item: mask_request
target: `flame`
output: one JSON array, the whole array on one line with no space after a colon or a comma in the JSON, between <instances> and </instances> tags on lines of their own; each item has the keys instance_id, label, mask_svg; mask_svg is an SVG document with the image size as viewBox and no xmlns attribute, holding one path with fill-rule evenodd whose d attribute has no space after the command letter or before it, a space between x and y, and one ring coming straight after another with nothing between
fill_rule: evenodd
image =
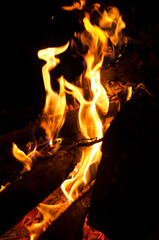
<instances>
[{"instance_id":1,"label":"flame","mask_svg":"<svg viewBox=\"0 0 159 240\"><path fill-rule=\"evenodd\" d=\"M26 172L26 171L30 171L33 163L33 159L35 158L36 160L36 157L41 155L37 150L37 145L35 145L34 149L27 154L26 154L20 149L18 147L14 142L12 145L12 153L15 158L22 163L24 168L23 169L21 172L22 174Z\"/></svg>"},{"instance_id":2,"label":"flame","mask_svg":"<svg viewBox=\"0 0 159 240\"><path fill-rule=\"evenodd\" d=\"M92 97L93 98L89 101L84 98L84 92L82 88L79 88L65 81L65 86L70 92L77 100L80 104L79 115L79 122L80 130L82 134L86 139L95 138L103 138L103 126L97 110L97 106L105 115L108 111L109 105L109 100L105 90L101 84L100 79L100 69L101 69L104 57L104 52L100 61L95 65L95 55L98 50L98 45L100 44L104 45L107 41L106 37L103 31L99 27L91 25L89 18L85 17L83 20L86 30L91 34L92 38L92 43L86 56L85 55L85 60L87 65L87 69L85 74L85 78L87 79ZM82 185L86 184L94 178L102 155L101 148L102 144L103 143L99 142L88 148L84 148L82 153L81 164L80 168L78 170L76 175L71 179L64 181L61 187L64 193L71 203L78 195L78 192ZM90 172L90 166L92 166L92 170Z\"/></svg>"},{"instance_id":3,"label":"flame","mask_svg":"<svg viewBox=\"0 0 159 240\"><path fill-rule=\"evenodd\" d=\"M87 11L83 20L85 31L81 34L75 34L75 36L79 38L83 44L89 45L88 53L84 57L87 67L87 69L84 78L88 83L90 95L91 100L86 100L84 96L84 92L83 88L79 88L69 83L65 79L65 85L68 90L67 92L71 94L76 98L80 105L79 114L79 122L80 130L82 134L86 139L95 138L103 138L103 125L96 107L98 107L101 111L103 115L107 114L109 106L109 100L106 91L102 85L100 81L100 70L102 66L105 55L108 55L109 39L113 45L121 44L123 38L119 37L121 30L125 27L125 23L123 21L117 8L114 7L109 10L109 12L104 11L102 15L99 11L100 4L95 4L92 11L97 10L101 17L99 22L99 26L91 23L90 19L90 15ZM101 149L102 143L99 142L88 148L83 149L81 164L78 170L76 175L71 178L64 181L61 187L64 193L71 203L74 199L78 196L80 187L81 189L83 185L85 185L95 177L97 170L102 154ZM113 55L113 46L112 48L112 57Z\"/></svg>"},{"instance_id":4,"label":"flame","mask_svg":"<svg viewBox=\"0 0 159 240\"><path fill-rule=\"evenodd\" d=\"M60 211L60 212L65 210L68 204L66 203L61 203L53 205L49 205L42 203L40 203L37 207L37 208L39 212L43 217L43 220L40 222L35 223L30 226L27 226L27 229L31 232L30 240L38 239L37 238L37 232L40 236L40 232L41 232L45 231L47 227L48 226L52 223L51 222L59 216L59 209ZM40 228L40 231L39 230Z\"/></svg>"},{"instance_id":5,"label":"flame","mask_svg":"<svg viewBox=\"0 0 159 240\"><path fill-rule=\"evenodd\" d=\"M66 99L64 85L64 78L60 77L58 80L60 87L59 93L57 93L52 89L51 85L50 70L54 68L60 61L57 57L54 57L57 55L63 52L68 48L69 44L69 41L67 44L61 47L53 48L49 48L41 50L38 53L38 57L46 61L46 63L43 67L42 69L45 91L46 89L46 101L45 103L43 119L41 123L41 126L45 129L47 137L51 146L53 145L53 140L58 137L58 134L64 122L65 118ZM37 154L39 154L37 150L36 152L37 147L35 147L33 151L32 150L29 154L25 154L22 150L19 149L15 143L13 143L12 152L15 158L24 164L24 168L22 172L23 173L31 170L33 157Z\"/></svg>"},{"instance_id":6,"label":"flame","mask_svg":"<svg viewBox=\"0 0 159 240\"><path fill-rule=\"evenodd\" d=\"M73 5L71 6L62 6L62 9L69 11L76 10L74 9L82 10L86 3L86 0L80 0L80 2L73 2Z\"/></svg>"},{"instance_id":7,"label":"flame","mask_svg":"<svg viewBox=\"0 0 159 240\"><path fill-rule=\"evenodd\" d=\"M7 188L10 184L10 182L7 182L5 185L1 185L0 188L0 192L1 192Z\"/></svg>"},{"instance_id":8,"label":"flame","mask_svg":"<svg viewBox=\"0 0 159 240\"><path fill-rule=\"evenodd\" d=\"M109 38L114 45L116 46L117 44L121 45L121 43L125 42L126 44L127 39L122 37L121 34L121 30L125 28L126 26L124 21L123 21L119 11L116 7L111 7L108 12L105 9L103 12L99 21L99 24L100 28L105 29L104 31L106 32L109 37Z\"/></svg>"},{"instance_id":9,"label":"flame","mask_svg":"<svg viewBox=\"0 0 159 240\"><path fill-rule=\"evenodd\" d=\"M127 88L127 96L126 100L129 101L131 99L132 95L132 86L131 86Z\"/></svg>"},{"instance_id":10,"label":"flame","mask_svg":"<svg viewBox=\"0 0 159 240\"><path fill-rule=\"evenodd\" d=\"M105 9L102 13L99 11L100 5L98 4L94 4L91 13L84 11L83 23L85 30L81 33L75 33L75 37L79 39L83 45L88 45L88 52L83 57L86 64L86 70L84 76L81 74L80 88L74 85L75 84L70 83L62 77L58 79L60 87L58 93L52 89L50 71L58 65L60 61L56 56L67 50L69 43L61 47L43 49L38 52L38 57L46 62L42 69L43 78L46 95L46 99L41 126L45 129L47 137L51 145L58 136L58 134L65 120L66 100L66 93L71 95L76 99L79 104L78 120L80 132L85 140L96 139L102 139L105 127L102 123L102 117L106 115L109 109L109 100L107 93L100 80L100 72L105 56L115 57L114 52L117 45L120 47L121 44L126 42L121 33L121 29L125 28L125 24L117 8L114 7L110 8L108 12ZM37 208L43 216L42 222L33 224L29 227L27 227L30 231L32 240L37 238L36 232L38 232L40 227L44 232L47 225L49 225L53 220L54 211L57 211L69 201L69 204L78 197L83 187L93 180L95 177L102 155L101 146L102 148L102 142L98 142L93 145L82 148L82 157L69 178L62 183L61 188L67 199L62 205L55 204L51 206L44 204L39 204ZM73 6L63 7L64 10L84 9L85 4L85 0L80 0L80 4L79 2L74 3ZM90 19L92 11L97 11L100 17L98 23L99 24L92 24ZM24 154L19 151L19 158L30 160L29 156ZM131 95L131 87L128 91L127 99L129 99ZM87 82L88 90L86 95L86 91L84 82Z\"/></svg>"},{"instance_id":11,"label":"flame","mask_svg":"<svg viewBox=\"0 0 159 240\"><path fill-rule=\"evenodd\" d=\"M51 70L56 67L56 65L61 61L56 57L55 56L63 52L65 52L69 45L69 41L67 44L61 47L53 48L49 48L41 50L38 53L38 57L41 59L46 61L46 63L43 67L42 70L44 85L46 93L46 100L44 110L44 116L41 125L45 130L47 135L47 137L50 141L50 145L52 145L53 140L58 137L58 134L64 122L65 118L66 99L64 85L64 78L60 77L58 80L60 87L59 93L55 92L52 88L51 83L50 70Z\"/></svg>"},{"instance_id":12,"label":"flame","mask_svg":"<svg viewBox=\"0 0 159 240\"><path fill-rule=\"evenodd\" d=\"M19 149L15 143L13 143L12 152L15 158L21 162L22 162L22 163L24 166L23 172L28 171L30 171L32 166L32 159L31 157L32 153L36 151L36 147L31 153L27 155L21 150Z\"/></svg>"}]
</instances>

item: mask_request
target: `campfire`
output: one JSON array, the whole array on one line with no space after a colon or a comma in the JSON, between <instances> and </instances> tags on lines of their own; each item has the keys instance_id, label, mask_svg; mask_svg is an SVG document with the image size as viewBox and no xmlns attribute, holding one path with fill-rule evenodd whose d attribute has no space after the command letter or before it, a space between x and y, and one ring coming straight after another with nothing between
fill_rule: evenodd
<instances>
[{"instance_id":1,"label":"campfire","mask_svg":"<svg viewBox=\"0 0 159 240\"><path fill-rule=\"evenodd\" d=\"M134 64L138 70L142 63L124 31L126 25L117 7L103 7L98 3L89 4L84 0L79 1L70 6L62 6L63 11L75 14L78 19L80 29L74 32L74 36L63 45L47 47L38 51L39 61L43 60L42 73L43 81L46 97L42 113L37 117L35 122L24 128L8 134L12 144L12 149L9 153L9 157L12 158L14 173L8 180L2 178L0 192L1 216L0 231L1 239L23 240L28 239L32 240L41 239L104 239L115 239L116 235L120 237L121 230L118 226L123 211L117 208L120 203L123 209L129 202L129 197L125 199L120 198L120 194L125 194L126 184L130 177L135 175L140 184L135 158L140 159L147 158L149 151L146 155L143 150L138 154L139 149L135 146L129 155L129 150L134 143L132 139L135 138L136 128L142 139L144 130L140 124L145 116L145 105L142 106L142 98L146 102L150 112L154 115L158 106L143 83L133 81L133 76L128 79L132 72L127 65L127 53L129 60L129 66ZM79 63L79 68L74 79L69 78L69 74L61 71L67 63L68 56ZM0 140L4 145L8 143L8 138L5 134ZM141 161L139 167L145 166L145 162ZM127 227L124 238L131 228ZM123 215L127 220L128 216L124 211ZM142 148L137 136L138 146ZM129 144L129 136L133 134ZM147 127L149 121L143 126ZM127 208L128 212L134 212ZM130 186L134 189L131 181ZM121 144L120 139L124 140Z\"/></svg>"}]
</instances>

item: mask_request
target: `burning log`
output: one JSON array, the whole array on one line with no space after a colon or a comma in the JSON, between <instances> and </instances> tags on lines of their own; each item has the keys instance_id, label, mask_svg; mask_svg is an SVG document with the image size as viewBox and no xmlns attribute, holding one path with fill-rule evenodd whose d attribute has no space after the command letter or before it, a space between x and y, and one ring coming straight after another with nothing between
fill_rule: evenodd
<instances>
[{"instance_id":1,"label":"burning log","mask_svg":"<svg viewBox=\"0 0 159 240\"><path fill-rule=\"evenodd\" d=\"M158 205L159 199L158 191L159 177L158 171L159 167L158 158L158 150L159 146L158 142L159 130L159 110L158 99L142 89L138 89L132 98L117 115L111 125L104 137L103 148L102 146L103 156L97 174L93 196L90 209L88 224L101 231L107 236L113 239L145 239L144 237L150 235L150 237L146 239L153 239L159 235L153 235L159 224L158 219L159 209Z\"/></svg>"},{"instance_id":2,"label":"burning log","mask_svg":"<svg viewBox=\"0 0 159 240\"><path fill-rule=\"evenodd\" d=\"M40 240L50 240L48 239L61 240L65 239L72 240L78 240L82 239L82 234L84 221L88 212L92 194L92 187L72 204L58 219L53 222L47 230L43 233L39 239Z\"/></svg>"},{"instance_id":3,"label":"burning log","mask_svg":"<svg viewBox=\"0 0 159 240\"><path fill-rule=\"evenodd\" d=\"M16 224L26 213L37 205L41 201L46 197L55 189L66 179L68 175L73 169L80 158L80 148L73 148L69 149L62 147L56 154L37 163L35 167L33 167L31 171L24 174L23 177L17 180L8 186L5 190L0 193L0 210L1 214L0 229L0 234L4 233L8 229L14 224Z\"/></svg>"}]
</instances>

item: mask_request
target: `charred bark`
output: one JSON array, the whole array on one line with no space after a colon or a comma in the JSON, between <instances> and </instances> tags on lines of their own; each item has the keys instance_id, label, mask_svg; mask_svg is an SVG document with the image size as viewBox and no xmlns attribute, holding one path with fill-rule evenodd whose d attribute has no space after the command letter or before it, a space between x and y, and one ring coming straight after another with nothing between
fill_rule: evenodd
<instances>
[{"instance_id":1,"label":"charred bark","mask_svg":"<svg viewBox=\"0 0 159 240\"><path fill-rule=\"evenodd\" d=\"M102 147L103 155L98 171L96 179L94 191L91 204L88 224L101 231L107 236L113 239L158 239L157 231L159 224L158 218L159 210L159 197L158 193L159 177L159 171L158 152L159 144L158 140L159 132L159 103L158 99L151 95L149 95L147 91L138 89L136 93L117 115L111 125L104 137L103 148Z\"/></svg>"},{"instance_id":2,"label":"charred bark","mask_svg":"<svg viewBox=\"0 0 159 240\"><path fill-rule=\"evenodd\" d=\"M35 167L33 167L31 171L24 174L23 177L17 180L10 185L3 191L0 194L0 210L1 214L0 227L0 234L4 233L8 229L13 225L17 223L27 212L33 208L59 186L73 169L76 164L80 158L80 148L75 148L69 149L61 148L56 154L46 159L44 159L37 163Z\"/></svg>"}]
</instances>

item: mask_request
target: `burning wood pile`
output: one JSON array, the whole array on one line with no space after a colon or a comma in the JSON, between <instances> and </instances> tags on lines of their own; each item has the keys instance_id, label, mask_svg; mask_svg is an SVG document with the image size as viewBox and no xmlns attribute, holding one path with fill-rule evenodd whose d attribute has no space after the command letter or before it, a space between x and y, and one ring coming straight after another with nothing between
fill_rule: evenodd
<instances>
[{"instance_id":1,"label":"burning wood pile","mask_svg":"<svg viewBox=\"0 0 159 240\"><path fill-rule=\"evenodd\" d=\"M140 69L142 62L135 48L135 44L130 43L123 30L126 26L119 11L116 7L109 7L107 10L97 3L88 6L85 0L81 0L70 6L62 6L63 11L73 12L78 18L80 26L80 31L76 31L73 38L61 46L46 48L38 51L38 57L45 62L42 68L43 79L46 96L43 112L28 126L0 137L1 151L6 153L1 157L0 202L0 211L1 215L0 230L1 239L24 240L67 239L72 240L85 239L148 239L143 236L153 228L156 223L153 216L158 216L158 194L156 190L158 185L158 167L157 158L159 129L158 101L157 97L148 91L140 79L141 73ZM68 55L72 57L73 61L78 60L80 70L72 81L64 75L70 75L58 70L67 62ZM12 151L5 152L12 142Z\"/></svg>"}]
</instances>

